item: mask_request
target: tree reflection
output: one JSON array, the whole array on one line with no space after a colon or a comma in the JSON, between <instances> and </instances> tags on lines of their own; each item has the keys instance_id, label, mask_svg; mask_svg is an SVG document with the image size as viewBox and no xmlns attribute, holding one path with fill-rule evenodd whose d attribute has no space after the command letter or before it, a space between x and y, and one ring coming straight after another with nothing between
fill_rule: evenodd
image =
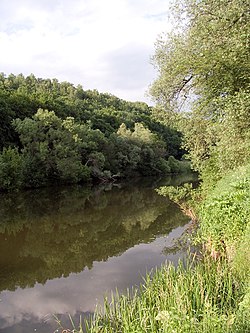
<instances>
[{"instance_id":1,"label":"tree reflection","mask_svg":"<svg viewBox=\"0 0 250 333\"><path fill-rule=\"evenodd\" d=\"M0 290L13 290L18 287L32 287L36 282L44 283L49 279L68 275L72 272L80 272L86 267L91 268L94 261L104 261L113 256L118 256L129 248L142 242L151 242L157 235L167 234L174 228L185 224L187 220L176 206L164 198L157 195L150 185L128 185L121 188L114 187L111 191L106 188L91 190L78 186L65 189L49 189L30 191L12 195L2 195L0 206L0 213L2 217L0 225Z\"/></svg>"}]
</instances>

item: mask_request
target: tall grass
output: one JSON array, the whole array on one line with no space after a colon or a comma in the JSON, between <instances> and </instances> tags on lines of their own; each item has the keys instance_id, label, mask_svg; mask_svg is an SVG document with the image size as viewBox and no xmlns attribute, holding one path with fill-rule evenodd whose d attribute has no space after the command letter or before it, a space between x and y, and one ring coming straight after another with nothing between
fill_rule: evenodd
<instances>
[{"instance_id":1,"label":"tall grass","mask_svg":"<svg viewBox=\"0 0 250 333\"><path fill-rule=\"evenodd\" d=\"M138 291L132 292L127 291L127 295L116 295L112 297L111 301L105 300L105 306L94 314L93 318L78 329L74 328L73 332L102 333L135 333L154 332L189 333L195 332L210 333L214 332L219 333L231 332L246 333L250 324L246 308L240 306L246 287L235 277L229 264L224 260L215 262L208 258L203 258L202 261L190 261L185 267L181 262L176 269L173 265L164 266L155 272L152 278L148 274L144 283Z\"/></svg>"}]
</instances>

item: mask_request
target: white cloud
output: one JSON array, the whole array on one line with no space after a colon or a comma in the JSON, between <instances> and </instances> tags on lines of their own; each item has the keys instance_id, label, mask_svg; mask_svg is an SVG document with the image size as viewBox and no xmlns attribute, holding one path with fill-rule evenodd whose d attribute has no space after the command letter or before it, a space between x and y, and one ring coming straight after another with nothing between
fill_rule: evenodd
<instances>
[{"instance_id":1,"label":"white cloud","mask_svg":"<svg viewBox=\"0 0 250 333\"><path fill-rule=\"evenodd\" d=\"M157 0L136 0L73 0L69 1L61 0L1 0L0 7L0 43L1 47L0 60L1 71L7 74L12 73L17 74L21 72L26 75L33 73L40 78L55 77L61 80L66 80L75 84L81 84L87 89L97 89L103 92L108 92L129 100L145 100L144 93L154 76L153 68L149 63L150 57L154 51L154 43L158 34L169 29L167 14L169 1Z\"/></svg>"}]
</instances>

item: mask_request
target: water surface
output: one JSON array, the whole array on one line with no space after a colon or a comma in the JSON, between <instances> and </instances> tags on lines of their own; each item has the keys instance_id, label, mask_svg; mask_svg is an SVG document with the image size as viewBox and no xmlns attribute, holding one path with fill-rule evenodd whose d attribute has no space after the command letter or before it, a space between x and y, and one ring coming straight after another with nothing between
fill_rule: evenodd
<instances>
[{"instance_id":1,"label":"water surface","mask_svg":"<svg viewBox=\"0 0 250 333\"><path fill-rule=\"evenodd\" d=\"M68 327L67 313L71 314L77 323L79 315L93 313L97 303L102 301L104 295L115 289L124 291L129 287L139 285L146 273L167 261L176 262L185 256L185 251L175 247L174 242L183 232L188 220L174 204L157 194L154 190L160 183L151 179L146 181L139 180L133 184L125 184L107 187L99 187L91 190L80 186L64 188L51 188L28 191L16 194L1 194L0 215L0 333L54 332L56 324L51 314L57 314ZM181 182L181 178L174 178L173 183ZM169 179L161 182L169 183Z\"/></svg>"}]
</instances>

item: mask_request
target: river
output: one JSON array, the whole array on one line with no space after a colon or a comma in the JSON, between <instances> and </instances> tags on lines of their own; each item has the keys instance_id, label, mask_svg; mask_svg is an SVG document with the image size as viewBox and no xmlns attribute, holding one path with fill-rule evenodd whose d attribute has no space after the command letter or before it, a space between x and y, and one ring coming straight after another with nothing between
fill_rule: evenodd
<instances>
[{"instance_id":1,"label":"river","mask_svg":"<svg viewBox=\"0 0 250 333\"><path fill-rule=\"evenodd\" d=\"M183 176L161 180L151 179L140 179L120 184L92 188L92 189L80 186L40 189L0 195L0 332L4 333L55 332L57 325L53 315L57 316L66 327L70 328L68 315L69 313L77 324L80 316L93 313L97 304L101 304L104 296L117 289L122 292L141 283L146 273L168 261L175 263L186 256L185 250L175 246L175 241L183 232L188 221L176 205L156 193L154 189L159 185L168 184L177 185L184 181Z\"/></svg>"}]
</instances>

